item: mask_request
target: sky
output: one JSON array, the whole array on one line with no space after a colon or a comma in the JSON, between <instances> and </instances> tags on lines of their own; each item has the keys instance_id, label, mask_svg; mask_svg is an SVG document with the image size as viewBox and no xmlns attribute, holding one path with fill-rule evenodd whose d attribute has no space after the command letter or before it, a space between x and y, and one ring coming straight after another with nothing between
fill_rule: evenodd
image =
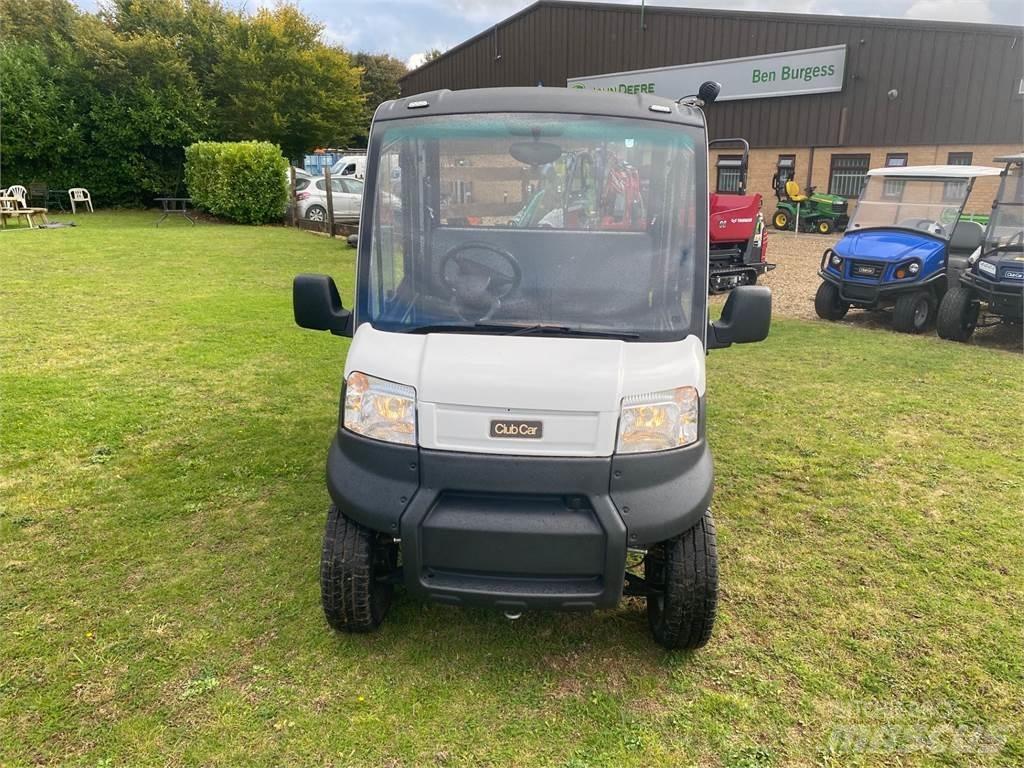
<instances>
[{"instance_id":1,"label":"sky","mask_svg":"<svg viewBox=\"0 0 1024 768\"><path fill-rule=\"evenodd\" d=\"M352 51L387 52L414 67L422 63L424 52L435 48L443 51L475 35L532 3L532 0L295 0L304 12L324 24L326 38ZM833 14L1015 24L1024 24L1024 3L1019 0L731 0L650 0L650 6L676 6L823 14ZM262 5L273 5L276 0L225 0L229 5L246 7L251 10ZM94 10L98 0L76 0L83 9ZM617 0L625 4L640 5L640 0Z\"/></svg>"}]
</instances>

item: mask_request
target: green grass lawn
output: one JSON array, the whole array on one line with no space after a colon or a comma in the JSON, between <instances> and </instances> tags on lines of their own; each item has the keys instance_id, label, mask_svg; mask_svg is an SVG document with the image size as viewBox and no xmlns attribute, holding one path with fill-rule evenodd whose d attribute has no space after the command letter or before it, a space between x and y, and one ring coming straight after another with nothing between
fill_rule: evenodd
<instances>
[{"instance_id":1,"label":"green grass lawn","mask_svg":"<svg viewBox=\"0 0 1024 768\"><path fill-rule=\"evenodd\" d=\"M350 295L354 252L338 242L290 230L171 222L155 230L155 214L94 214L72 229L0 234L0 765L86 765L586 766L1021 765L1024 760L1024 476L1021 435L1023 356L890 332L780 319L765 343L713 352L709 359L709 438L715 453L722 603L714 638L700 653L666 653L650 642L640 602L592 615L530 614L513 624L494 612L426 606L402 596L379 634L347 637L329 632L319 608L318 557L327 499L323 475L347 341L297 329L291 319L290 280L299 271L329 272Z\"/></svg>"}]
</instances>

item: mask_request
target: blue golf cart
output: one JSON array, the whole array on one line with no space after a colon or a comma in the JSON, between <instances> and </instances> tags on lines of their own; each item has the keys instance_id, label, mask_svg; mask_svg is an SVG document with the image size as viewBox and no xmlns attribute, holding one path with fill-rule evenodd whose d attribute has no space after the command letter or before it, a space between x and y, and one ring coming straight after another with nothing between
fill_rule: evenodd
<instances>
[{"instance_id":1,"label":"blue golf cart","mask_svg":"<svg viewBox=\"0 0 1024 768\"><path fill-rule=\"evenodd\" d=\"M983 243L984 229L980 223L960 219L977 177L1000 175L1000 169L992 167L944 165L876 168L868 171L868 177L844 237L832 248L825 249L818 274L822 279L815 298L815 310L820 318L834 321L843 318L851 307L871 310L893 306L893 326L896 331L919 334L934 322L937 307L950 283L955 284L970 255Z\"/></svg>"},{"instance_id":2,"label":"blue golf cart","mask_svg":"<svg viewBox=\"0 0 1024 768\"><path fill-rule=\"evenodd\" d=\"M950 288L942 300L938 311L937 332L942 338L966 342L977 328L1000 324L1017 325L1024 323L1024 153L995 157L994 162L1004 163L1004 169L988 222L982 246L968 258L957 285L950 274Z\"/></svg>"}]
</instances>

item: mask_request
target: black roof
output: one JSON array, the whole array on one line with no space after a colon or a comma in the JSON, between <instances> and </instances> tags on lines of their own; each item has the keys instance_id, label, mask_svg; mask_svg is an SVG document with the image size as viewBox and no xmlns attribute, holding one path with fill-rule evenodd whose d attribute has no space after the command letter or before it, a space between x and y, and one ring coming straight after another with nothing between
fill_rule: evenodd
<instances>
[{"instance_id":1,"label":"black roof","mask_svg":"<svg viewBox=\"0 0 1024 768\"><path fill-rule=\"evenodd\" d=\"M445 89L418 94L382 103L375 112L374 121L394 120L436 115L509 112L514 113L532 112L541 113L576 114L645 119L704 127L704 116L700 109L648 94L625 95L620 93L564 88L530 87L504 87L453 91Z\"/></svg>"}]
</instances>

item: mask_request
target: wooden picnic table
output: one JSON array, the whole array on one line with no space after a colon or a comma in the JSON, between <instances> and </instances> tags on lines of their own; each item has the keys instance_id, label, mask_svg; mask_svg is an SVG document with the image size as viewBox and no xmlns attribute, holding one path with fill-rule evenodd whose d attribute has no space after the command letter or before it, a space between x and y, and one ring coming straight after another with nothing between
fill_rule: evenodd
<instances>
[{"instance_id":1,"label":"wooden picnic table","mask_svg":"<svg viewBox=\"0 0 1024 768\"><path fill-rule=\"evenodd\" d=\"M8 195L0 196L0 228L6 229L7 220L10 218L19 218L24 217L30 229L39 227L33 220L33 216L41 216L44 223L48 223L47 212L46 208L36 208L24 206L20 198Z\"/></svg>"},{"instance_id":2,"label":"wooden picnic table","mask_svg":"<svg viewBox=\"0 0 1024 768\"><path fill-rule=\"evenodd\" d=\"M185 197L160 197L154 199L162 204L162 214L155 224L158 226L170 215L180 215L195 225L195 220L189 216L190 210L188 207L192 202L191 198Z\"/></svg>"}]
</instances>

